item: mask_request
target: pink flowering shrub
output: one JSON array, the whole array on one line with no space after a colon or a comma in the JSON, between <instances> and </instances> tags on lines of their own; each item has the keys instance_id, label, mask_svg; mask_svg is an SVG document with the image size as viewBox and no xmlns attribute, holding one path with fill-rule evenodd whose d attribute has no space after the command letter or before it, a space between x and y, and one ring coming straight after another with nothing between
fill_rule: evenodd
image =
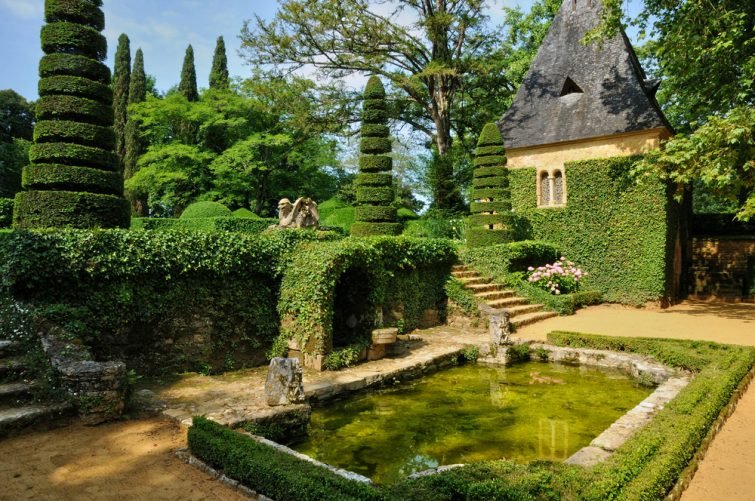
<instances>
[{"instance_id":1,"label":"pink flowering shrub","mask_svg":"<svg viewBox=\"0 0 755 501\"><path fill-rule=\"evenodd\" d=\"M572 261L567 261L564 256L554 263L536 268L528 267L527 281L536 286L546 291L556 295L571 293L579 290L580 284L582 280L587 274L579 268Z\"/></svg>"}]
</instances>

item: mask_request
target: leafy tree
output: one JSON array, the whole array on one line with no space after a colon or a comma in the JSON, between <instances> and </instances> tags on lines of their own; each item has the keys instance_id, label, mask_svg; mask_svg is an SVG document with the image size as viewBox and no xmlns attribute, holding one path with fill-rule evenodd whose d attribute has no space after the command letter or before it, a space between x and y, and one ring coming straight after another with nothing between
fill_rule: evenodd
<instances>
[{"instance_id":1,"label":"leafy tree","mask_svg":"<svg viewBox=\"0 0 755 501\"><path fill-rule=\"evenodd\" d=\"M136 171L139 157L145 153L147 148L146 141L141 137L139 123L130 115L126 125L125 143L126 151L124 166L124 180L130 179ZM129 105L145 102L147 94L147 80L144 68L143 52L139 48L135 55L129 90ZM127 191L127 197L131 203L132 213L138 216L147 216L147 200L143 198L137 198Z\"/></svg>"},{"instance_id":2,"label":"leafy tree","mask_svg":"<svg viewBox=\"0 0 755 501\"><path fill-rule=\"evenodd\" d=\"M229 74L227 64L227 60L226 49L223 37L218 37L214 54L209 81L209 85L211 89L227 89L229 86Z\"/></svg>"},{"instance_id":3,"label":"leafy tree","mask_svg":"<svg viewBox=\"0 0 755 501\"><path fill-rule=\"evenodd\" d=\"M676 183L688 185L696 181L723 199L735 203L739 208L737 219L748 221L755 215L755 107L739 107L734 109L726 117L710 116L705 124L689 135L678 135L666 143L663 149L651 152L635 167L640 174L655 174Z\"/></svg>"},{"instance_id":4,"label":"leafy tree","mask_svg":"<svg viewBox=\"0 0 755 501\"><path fill-rule=\"evenodd\" d=\"M399 93L392 104L392 114L433 141L440 157L445 157L451 150L458 109L455 105L461 91L471 93L482 85L490 89L504 89L506 77L500 72L491 72L488 58L499 38L490 31L483 10L485 2L481 0L442 0L430 1L398 0L394 3L396 11L413 20L405 25L397 21L395 16L383 15L373 10L364 0L285 0L281 4L274 20L268 23L258 16L254 23L247 22L242 32L242 47L251 63L294 67L312 66L335 80L354 73L378 75L386 79ZM460 198L447 191L456 188L450 183L435 188L436 204L442 208L451 208ZM448 179L454 175L451 161L438 162L437 179Z\"/></svg>"},{"instance_id":5,"label":"leafy tree","mask_svg":"<svg viewBox=\"0 0 755 501\"><path fill-rule=\"evenodd\" d=\"M32 138L34 119L33 105L25 100L25 98L14 91L7 88L7 90L0 90L0 142L9 143L15 138L22 138L30 141Z\"/></svg>"},{"instance_id":6,"label":"leafy tree","mask_svg":"<svg viewBox=\"0 0 755 501\"><path fill-rule=\"evenodd\" d=\"M113 75L113 97L114 129L116 137L116 144L115 148L119 161L121 170L125 168L126 152L126 129L128 118L129 90L131 77L131 64L130 41L126 34L121 34L118 40L118 44L115 56L115 65Z\"/></svg>"},{"instance_id":7,"label":"leafy tree","mask_svg":"<svg viewBox=\"0 0 755 501\"><path fill-rule=\"evenodd\" d=\"M28 164L28 154L31 143L25 139L15 138L10 142L0 142L0 198L12 198L22 189L22 170L24 166Z\"/></svg>"},{"instance_id":8,"label":"leafy tree","mask_svg":"<svg viewBox=\"0 0 755 501\"><path fill-rule=\"evenodd\" d=\"M186 50L186 51L181 74L181 78L178 89L179 93L185 97L189 102L195 102L199 100L199 95L198 90L193 48L190 44Z\"/></svg>"},{"instance_id":9,"label":"leafy tree","mask_svg":"<svg viewBox=\"0 0 755 501\"><path fill-rule=\"evenodd\" d=\"M102 62L106 56L107 42L101 31L104 27L104 16L99 2L71 2L67 0L45 0L45 24L41 32L41 43L44 54L39 66L40 77L34 140L29 152L30 164L23 170L23 187L28 190L15 195L14 226L22 228L73 227L125 227L129 225L128 203L123 197L123 180L118 168L118 157L114 154L115 138L113 131L113 97L110 71Z\"/></svg>"}]
</instances>

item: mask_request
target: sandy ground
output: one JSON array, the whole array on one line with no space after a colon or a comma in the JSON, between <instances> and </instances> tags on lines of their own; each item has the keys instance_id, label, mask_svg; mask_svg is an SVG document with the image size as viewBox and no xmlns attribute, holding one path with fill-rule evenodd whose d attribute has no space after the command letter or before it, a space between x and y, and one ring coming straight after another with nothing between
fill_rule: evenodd
<instances>
[{"instance_id":1,"label":"sandy ground","mask_svg":"<svg viewBox=\"0 0 755 501\"><path fill-rule=\"evenodd\" d=\"M176 423L162 418L114 423L92 428L79 425L52 431L27 435L0 441L0 500L88 500L92 499L165 500L230 500L243 499L239 494L178 459L173 451L186 446L185 433ZM519 330L519 336L542 341L551 330L568 330L625 336L639 336L713 340L725 343L755 345L755 305L717 305L701 303L688 303L666 310L644 310L611 306L598 306L581 311L570 317L553 318ZM753 384L714 441L684 497L684 501L755 500L755 384Z\"/></svg>"},{"instance_id":2,"label":"sandy ground","mask_svg":"<svg viewBox=\"0 0 755 501\"><path fill-rule=\"evenodd\" d=\"M219 500L230 501L247 499L177 458L173 452L186 444L185 432L175 422L163 418L113 423L96 427L73 426L48 432L27 435L0 441L0 500L27 500Z\"/></svg>"},{"instance_id":3,"label":"sandy ground","mask_svg":"<svg viewBox=\"0 0 755 501\"><path fill-rule=\"evenodd\" d=\"M531 339L544 340L547 333L554 330L562 330L621 336L632 336L711 340L729 344L755 345L755 304L715 304L699 302L689 302L664 310L644 310L605 305L584 309L569 317L557 317L520 329L518 335ZM751 384L748 390L738 404L735 411L714 440L687 490L683 493L682 501L755 501L755 384Z\"/></svg>"}]
</instances>

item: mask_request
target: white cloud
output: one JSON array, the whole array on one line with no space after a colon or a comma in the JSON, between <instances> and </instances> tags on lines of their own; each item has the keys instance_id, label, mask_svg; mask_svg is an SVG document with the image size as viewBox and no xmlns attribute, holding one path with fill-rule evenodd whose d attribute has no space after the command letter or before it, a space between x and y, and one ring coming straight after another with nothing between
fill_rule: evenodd
<instances>
[{"instance_id":1,"label":"white cloud","mask_svg":"<svg viewBox=\"0 0 755 501\"><path fill-rule=\"evenodd\" d=\"M25 19L41 19L43 15L43 4L41 1L23 0L0 0L0 7L4 8L11 12L14 16Z\"/></svg>"}]
</instances>

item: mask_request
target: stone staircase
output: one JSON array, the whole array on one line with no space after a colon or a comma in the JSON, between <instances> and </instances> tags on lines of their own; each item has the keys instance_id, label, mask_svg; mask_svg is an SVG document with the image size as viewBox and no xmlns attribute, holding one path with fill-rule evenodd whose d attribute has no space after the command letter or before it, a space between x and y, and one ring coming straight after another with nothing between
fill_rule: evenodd
<instances>
[{"instance_id":1,"label":"stone staircase","mask_svg":"<svg viewBox=\"0 0 755 501\"><path fill-rule=\"evenodd\" d=\"M46 428L60 421L65 417L71 414L71 404L41 404L36 402L33 396L34 382L28 380L28 366L23 356L19 353L20 347L17 343L0 339L0 439L27 429Z\"/></svg>"},{"instance_id":2,"label":"stone staircase","mask_svg":"<svg viewBox=\"0 0 755 501\"><path fill-rule=\"evenodd\" d=\"M466 265L455 265L452 269L452 276L463 283L466 288L474 293L475 297L480 301L495 309L504 309L509 313L511 324L515 329L523 326L532 324L545 319L557 316L556 312L545 311L542 304L529 304L527 299L517 296L515 291L508 289L482 276L476 271Z\"/></svg>"}]
</instances>

